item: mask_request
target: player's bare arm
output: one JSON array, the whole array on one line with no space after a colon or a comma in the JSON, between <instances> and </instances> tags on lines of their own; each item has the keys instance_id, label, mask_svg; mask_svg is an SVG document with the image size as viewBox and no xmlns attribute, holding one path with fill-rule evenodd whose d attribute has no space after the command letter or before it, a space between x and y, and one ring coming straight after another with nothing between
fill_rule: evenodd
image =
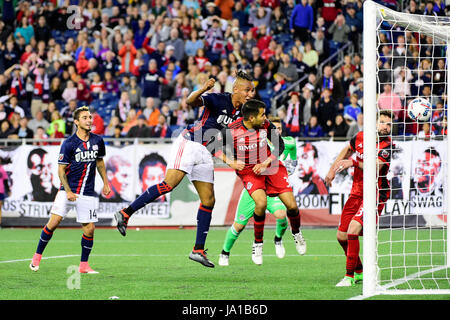
<instances>
[{"instance_id":1,"label":"player's bare arm","mask_svg":"<svg viewBox=\"0 0 450 320\"><path fill-rule=\"evenodd\" d=\"M103 189L102 191L104 195L108 195L111 191L107 178L106 174L106 170L105 166L104 161L103 159L97 159L96 162L97 170L99 173L102 179L103 183Z\"/></svg>"},{"instance_id":2,"label":"player's bare arm","mask_svg":"<svg viewBox=\"0 0 450 320\"><path fill-rule=\"evenodd\" d=\"M333 181L335 177L336 171L339 167L339 162L349 157L354 153L351 148L349 144L347 146L343 148L331 166L329 171L326 177L325 178L325 182L327 186L331 187Z\"/></svg>"},{"instance_id":3,"label":"player's bare arm","mask_svg":"<svg viewBox=\"0 0 450 320\"><path fill-rule=\"evenodd\" d=\"M337 163L335 172L338 173L349 168L353 166L363 170L363 162L349 159L345 160L342 160ZM378 159L377 160L377 165L378 171L380 171L384 165L384 162Z\"/></svg>"},{"instance_id":4,"label":"player's bare arm","mask_svg":"<svg viewBox=\"0 0 450 320\"><path fill-rule=\"evenodd\" d=\"M209 78L201 88L195 91L194 91L187 97L186 102L189 105L193 107L199 107L203 105L203 100L201 99L201 95L213 88L215 84L215 80L213 78Z\"/></svg>"},{"instance_id":5,"label":"player's bare arm","mask_svg":"<svg viewBox=\"0 0 450 320\"><path fill-rule=\"evenodd\" d=\"M77 196L75 193L74 194L70 188L67 177L66 172L67 164L59 164L58 167L58 174L61 184L62 184L67 195L67 199L70 201L76 201Z\"/></svg>"}]
</instances>

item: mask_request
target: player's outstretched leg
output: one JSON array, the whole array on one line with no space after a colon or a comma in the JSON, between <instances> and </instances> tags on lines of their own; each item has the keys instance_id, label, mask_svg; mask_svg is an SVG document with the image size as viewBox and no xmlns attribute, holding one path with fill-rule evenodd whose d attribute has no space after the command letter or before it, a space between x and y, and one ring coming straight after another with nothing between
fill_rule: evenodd
<instances>
[{"instance_id":1,"label":"player's outstretched leg","mask_svg":"<svg viewBox=\"0 0 450 320\"><path fill-rule=\"evenodd\" d=\"M158 184L151 186L126 208L123 209L115 213L114 216L117 222L117 228L122 236L126 236L126 231L129 219L135 212L142 208L147 204L152 202L161 196L170 192L179 184L185 175L185 172L175 169L168 169L164 181Z\"/></svg>"}]
</instances>

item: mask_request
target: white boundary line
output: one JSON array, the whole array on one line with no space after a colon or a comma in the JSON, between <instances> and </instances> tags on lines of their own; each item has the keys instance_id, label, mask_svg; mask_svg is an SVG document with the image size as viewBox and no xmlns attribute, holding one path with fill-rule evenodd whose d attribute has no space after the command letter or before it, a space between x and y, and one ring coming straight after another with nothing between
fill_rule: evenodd
<instances>
[{"instance_id":1,"label":"white boundary line","mask_svg":"<svg viewBox=\"0 0 450 320\"><path fill-rule=\"evenodd\" d=\"M90 257L164 257L177 256L172 254L150 254L146 255L138 254L91 254ZM311 258L320 257L339 257L342 255L305 255L301 256L297 254L292 254L290 255L286 255L286 257L307 257ZM50 259L58 259L76 257L80 257L80 254L72 254L70 255L56 256L42 257L43 260ZM7 260L1 261L0 259L0 264L13 263L31 261L31 258L25 258L27 259L21 259ZM240 257L249 257L250 253L248 254L233 254L233 256ZM263 256L272 257L276 257L276 254L267 254ZM186 256L180 254L178 256Z\"/></svg>"},{"instance_id":2,"label":"white boundary line","mask_svg":"<svg viewBox=\"0 0 450 320\"><path fill-rule=\"evenodd\" d=\"M411 290L407 292L403 290L397 291L392 290L392 292L387 292L387 290L391 288L409 281L419 277L426 274L438 271L449 268L446 266L442 266L434 268L424 271L415 273L403 278L395 280L390 283L380 287L376 294L368 296L360 295L352 297L347 300L361 300L369 298L378 295L386 295L405 294L409 295L420 294L424 292L438 294L447 294L445 291L444 293L440 292L434 292L430 288L430 290L423 289Z\"/></svg>"}]
</instances>

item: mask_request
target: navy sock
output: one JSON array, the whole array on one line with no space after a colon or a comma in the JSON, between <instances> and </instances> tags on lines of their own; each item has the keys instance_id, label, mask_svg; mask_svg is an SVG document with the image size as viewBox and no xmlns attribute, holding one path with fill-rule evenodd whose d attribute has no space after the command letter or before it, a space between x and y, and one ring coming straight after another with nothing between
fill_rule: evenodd
<instances>
[{"instance_id":1,"label":"navy sock","mask_svg":"<svg viewBox=\"0 0 450 320\"><path fill-rule=\"evenodd\" d=\"M194 250L200 250L204 249L204 247L209 229L211 220L213 207L203 206L205 205L201 204L200 205L197 216L197 229L196 240L194 248Z\"/></svg>"},{"instance_id":2,"label":"navy sock","mask_svg":"<svg viewBox=\"0 0 450 320\"><path fill-rule=\"evenodd\" d=\"M45 248L52 237L53 233L47 226L44 226L43 230L42 230L36 253L41 254L42 254Z\"/></svg>"},{"instance_id":3,"label":"navy sock","mask_svg":"<svg viewBox=\"0 0 450 320\"><path fill-rule=\"evenodd\" d=\"M162 183L151 186L134 201L130 205L128 208L124 209L125 213L126 213L130 216L135 212L142 208L149 203L152 202L161 196L171 191L172 187L167 184L164 180Z\"/></svg>"},{"instance_id":4,"label":"navy sock","mask_svg":"<svg viewBox=\"0 0 450 320\"><path fill-rule=\"evenodd\" d=\"M85 262L88 261L89 256L93 246L93 237L89 237L84 234L82 235L81 244L82 249L81 258L81 262Z\"/></svg>"}]
</instances>

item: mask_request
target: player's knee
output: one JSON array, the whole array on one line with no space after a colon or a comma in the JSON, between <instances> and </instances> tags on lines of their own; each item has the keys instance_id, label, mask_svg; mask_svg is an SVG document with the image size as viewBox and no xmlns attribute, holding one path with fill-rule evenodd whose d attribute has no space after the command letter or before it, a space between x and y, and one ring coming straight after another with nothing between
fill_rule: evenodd
<instances>
[{"instance_id":1,"label":"player's knee","mask_svg":"<svg viewBox=\"0 0 450 320\"><path fill-rule=\"evenodd\" d=\"M94 223L90 223L88 224L84 224L83 227L83 231L86 236L92 237L94 235L95 227Z\"/></svg>"},{"instance_id":2,"label":"player's knee","mask_svg":"<svg viewBox=\"0 0 450 320\"><path fill-rule=\"evenodd\" d=\"M346 241L347 239L347 233L343 232L338 230L336 236L337 240L340 241Z\"/></svg>"},{"instance_id":3,"label":"player's knee","mask_svg":"<svg viewBox=\"0 0 450 320\"><path fill-rule=\"evenodd\" d=\"M297 206L296 205L294 206L289 207L291 208L287 208L287 216L292 217L294 217L298 215L299 214L299 210Z\"/></svg>"},{"instance_id":4,"label":"player's knee","mask_svg":"<svg viewBox=\"0 0 450 320\"><path fill-rule=\"evenodd\" d=\"M256 214L261 215L265 213L267 206L267 202L265 201L261 201L257 203L255 201L255 213L258 213Z\"/></svg>"},{"instance_id":5,"label":"player's knee","mask_svg":"<svg viewBox=\"0 0 450 320\"><path fill-rule=\"evenodd\" d=\"M212 196L205 198L201 200L201 203L205 206L212 208L214 207L215 203L215 199L214 195L210 195Z\"/></svg>"}]
</instances>

